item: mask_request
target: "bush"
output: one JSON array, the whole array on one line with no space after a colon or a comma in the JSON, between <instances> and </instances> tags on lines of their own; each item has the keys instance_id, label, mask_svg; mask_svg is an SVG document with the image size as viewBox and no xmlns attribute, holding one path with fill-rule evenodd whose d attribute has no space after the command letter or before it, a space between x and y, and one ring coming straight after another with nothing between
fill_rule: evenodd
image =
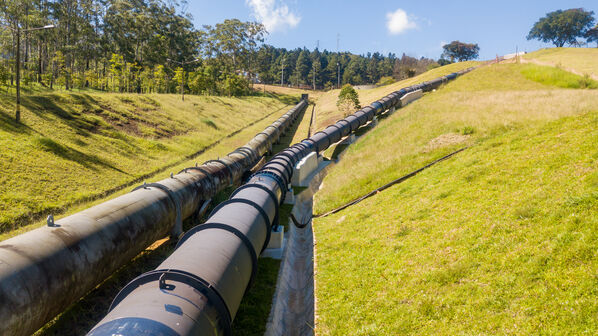
<instances>
[{"instance_id":1,"label":"bush","mask_svg":"<svg viewBox=\"0 0 598 336\"><path fill-rule=\"evenodd\" d=\"M235 74L231 75L227 75L223 82L221 84L221 91L225 94L229 96L240 96L248 94L250 90L249 86L249 82L244 78L238 75Z\"/></svg>"},{"instance_id":2,"label":"bush","mask_svg":"<svg viewBox=\"0 0 598 336\"><path fill-rule=\"evenodd\" d=\"M341 89L338 97L337 104L338 109L346 116L350 114L355 110L360 108L360 104L357 92L355 90L350 84L345 84Z\"/></svg>"},{"instance_id":3,"label":"bush","mask_svg":"<svg viewBox=\"0 0 598 336\"><path fill-rule=\"evenodd\" d=\"M380 78L380 80L375 84L378 86L383 86L387 85L392 84L395 82L394 78L392 76L387 76Z\"/></svg>"},{"instance_id":4,"label":"bush","mask_svg":"<svg viewBox=\"0 0 598 336\"><path fill-rule=\"evenodd\" d=\"M475 133L475 129L473 127L469 126L465 126L461 132L462 135L470 135L474 133Z\"/></svg>"}]
</instances>

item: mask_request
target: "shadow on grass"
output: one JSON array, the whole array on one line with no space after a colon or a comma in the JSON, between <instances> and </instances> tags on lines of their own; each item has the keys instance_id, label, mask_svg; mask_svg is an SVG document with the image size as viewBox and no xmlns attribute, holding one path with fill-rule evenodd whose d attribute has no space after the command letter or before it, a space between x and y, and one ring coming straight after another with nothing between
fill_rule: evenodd
<instances>
[{"instance_id":1,"label":"shadow on grass","mask_svg":"<svg viewBox=\"0 0 598 336\"><path fill-rule=\"evenodd\" d=\"M25 124L16 122L14 114L10 115L0 110L0 129L7 132L19 134L30 134L34 132L38 133L37 132Z\"/></svg>"},{"instance_id":2,"label":"shadow on grass","mask_svg":"<svg viewBox=\"0 0 598 336\"><path fill-rule=\"evenodd\" d=\"M100 166L114 170L126 175L130 175L130 174L116 167L94 155L86 154L70 147L59 143L47 137L40 137L35 139L35 143L43 150L51 153L64 159L82 164L95 171L98 170L93 166Z\"/></svg>"},{"instance_id":3,"label":"shadow on grass","mask_svg":"<svg viewBox=\"0 0 598 336\"><path fill-rule=\"evenodd\" d=\"M64 98L56 94L49 94L47 95L39 95L23 97L22 104L27 109L41 118L49 121L53 119L47 114L53 115L61 119L64 123L70 127L78 134L87 137L92 133L96 133L100 125L98 120L82 117L81 113L71 108L67 108L55 104ZM76 95L74 94L70 96L75 100L75 104L81 105L86 109L90 109L94 104L98 105L96 101L88 95L80 94Z\"/></svg>"}]
</instances>

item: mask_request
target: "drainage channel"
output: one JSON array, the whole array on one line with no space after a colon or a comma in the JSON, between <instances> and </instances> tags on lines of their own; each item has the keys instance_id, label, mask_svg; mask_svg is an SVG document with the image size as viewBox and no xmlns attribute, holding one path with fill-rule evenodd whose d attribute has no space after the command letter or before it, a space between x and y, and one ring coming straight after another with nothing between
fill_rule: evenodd
<instances>
[{"instance_id":1,"label":"drainage channel","mask_svg":"<svg viewBox=\"0 0 598 336\"><path fill-rule=\"evenodd\" d=\"M315 297L316 286L314 277L316 266L316 238L313 233L312 223L314 196L321 188L323 180L335 163L339 161L348 147L356 141L358 137L366 133L378 124L378 119L376 118L370 122L321 153L330 159L325 159L322 155L314 153L307 160L316 160L311 164L303 164L309 167L305 171L295 170L293 174L293 188L300 191L293 195L292 208L288 213L289 217L288 230L285 234L281 257L281 263L264 336L307 336L315 334L315 315L317 311L317 303ZM402 101L404 106L422 97L423 92L419 91L405 97ZM379 116L383 120L395 112L394 108Z\"/></svg>"}]
</instances>

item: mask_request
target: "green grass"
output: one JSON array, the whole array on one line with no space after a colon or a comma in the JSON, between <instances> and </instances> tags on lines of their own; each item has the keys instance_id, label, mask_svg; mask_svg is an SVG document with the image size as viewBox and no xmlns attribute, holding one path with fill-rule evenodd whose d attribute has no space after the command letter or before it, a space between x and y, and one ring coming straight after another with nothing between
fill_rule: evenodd
<instances>
[{"instance_id":1,"label":"green grass","mask_svg":"<svg viewBox=\"0 0 598 336\"><path fill-rule=\"evenodd\" d=\"M351 146L323 182L323 188L316 196L316 214L329 210L467 144L470 148L406 181L336 214L315 220L316 261L317 333L324 335L383 335L406 334L418 335L571 334L595 334L598 330L598 230L598 146L598 92L591 90L570 90L541 84L527 79L521 72L527 65L501 64L478 69L397 112Z\"/></svg>"},{"instance_id":2,"label":"green grass","mask_svg":"<svg viewBox=\"0 0 598 336\"><path fill-rule=\"evenodd\" d=\"M598 90L572 90L548 86L526 79L521 70L531 65L523 64L500 64L480 68L432 93L428 93L421 99L399 110L362 137L345 151L345 158L339 162L326 178L322 191L316 195L315 213L322 213L339 206L386 183L420 167L464 145L473 144L476 140L496 135L507 130L525 127L530 124L544 122L566 116L595 110L598 105ZM467 137L455 137L456 133ZM396 137L386 135L396 133Z\"/></svg>"},{"instance_id":3,"label":"green grass","mask_svg":"<svg viewBox=\"0 0 598 336\"><path fill-rule=\"evenodd\" d=\"M564 88L573 88L577 89L581 88L583 89L587 88L594 89L598 88L598 82L592 79L588 76L580 76L564 70L554 67L529 64L521 70L522 74L528 79L545 85L549 85Z\"/></svg>"},{"instance_id":4,"label":"green grass","mask_svg":"<svg viewBox=\"0 0 598 336\"><path fill-rule=\"evenodd\" d=\"M3 191L0 195L0 231L12 230L41 218L50 213L59 214L76 204L100 198L134 182L144 179L169 167L176 167L215 142L240 129L275 112L274 119L286 111L289 101L285 98L253 97L235 98L188 96L183 103L178 95L153 95L86 93L51 93L23 95L22 124L13 122L14 98L5 95L0 97L0 184Z\"/></svg>"}]
</instances>

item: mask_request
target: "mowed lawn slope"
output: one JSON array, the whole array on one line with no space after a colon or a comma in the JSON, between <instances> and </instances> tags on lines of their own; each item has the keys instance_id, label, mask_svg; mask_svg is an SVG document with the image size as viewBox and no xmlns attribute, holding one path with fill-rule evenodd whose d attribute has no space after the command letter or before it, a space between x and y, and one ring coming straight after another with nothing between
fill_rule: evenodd
<instances>
[{"instance_id":1,"label":"mowed lawn slope","mask_svg":"<svg viewBox=\"0 0 598 336\"><path fill-rule=\"evenodd\" d=\"M154 95L79 93L41 93L23 97L22 125L13 121L14 105L12 97L0 97L0 206L0 231L10 230L30 222L41 214L61 212L69 205L98 197L110 190L175 164L233 132L273 113L284 113L291 102L267 97L234 98L187 96L183 103L179 95Z\"/></svg>"},{"instance_id":2,"label":"mowed lawn slope","mask_svg":"<svg viewBox=\"0 0 598 336\"><path fill-rule=\"evenodd\" d=\"M470 148L406 181L336 214L314 220L316 259L317 332L322 335L383 335L406 334L418 335L571 334L596 334L598 330L598 167L598 90L564 89L529 80L523 75L530 65L500 64L480 68L397 112L350 147L339 163L325 179L323 188L316 196L316 213L322 213L465 145Z\"/></svg>"}]
</instances>

